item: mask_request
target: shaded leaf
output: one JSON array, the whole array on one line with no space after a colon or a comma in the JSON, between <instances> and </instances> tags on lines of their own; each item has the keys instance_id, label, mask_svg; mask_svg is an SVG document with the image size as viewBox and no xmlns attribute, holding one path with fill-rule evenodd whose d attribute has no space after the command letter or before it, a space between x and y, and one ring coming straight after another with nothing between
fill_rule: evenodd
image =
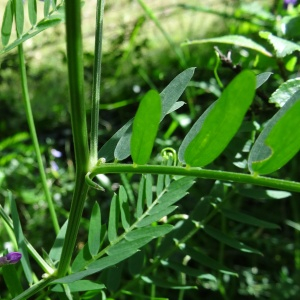
<instances>
[{"instance_id":1,"label":"shaded leaf","mask_svg":"<svg viewBox=\"0 0 300 300\"><path fill-rule=\"evenodd\" d=\"M291 196L291 193L286 191L274 190L269 190L264 188L256 187L253 186L253 187L248 188L244 187L240 187L238 190L241 195L254 199L284 199Z\"/></svg>"},{"instance_id":2,"label":"shaded leaf","mask_svg":"<svg viewBox=\"0 0 300 300\"><path fill-rule=\"evenodd\" d=\"M2 43L5 47L8 43L10 38L12 28L13 18L13 0L11 0L7 2L3 18L1 29L1 35Z\"/></svg>"},{"instance_id":3,"label":"shaded leaf","mask_svg":"<svg viewBox=\"0 0 300 300\"><path fill-rule=\"evenodd\" d=\"M130 225L130 217L128 199L127 194L124 187L122 186L120 186L119 191L119 202L121 215L121 219L122 225L125 231L126 231L129 229Z\"/></svg>"},{"instance_id":4,"label":"shaded leaf","mask_svg":"<svg viewBox=\"0 0 300 300\"><path fill-rule=\"evenodd\" d=\"M254 74L250 71L246 70L237 75L230 84L226 87L221 96L200 118L197 122L202 125L200 130L193 139L194 129L191 134L188 134L183 143L185 148L184 159L188 165L201 167L210 163L221 154L238 130L251 103L254 97L256 80ZM186 148L187 141L191 140L191 141Z\"/></svg>"},{"instance_id":5,"label":"shaded leaf","mask_svg":"<svg viewBox=\"0 0 300 300\"><path fill-rule=\"evenodd\" d=\"M147 174L146 177L146 187L145 191L146 201L147 207L150 207L152 203L153 199L153 194L152 189L153 183L152 181L153 179L151 174Z\"/></svg>"},{"instance_id":6,"label":"shaded leaf","mask_svg":"<svg viewBox=\"0 0 300 300\"><path fill-rule=\"evenodd\" d=\"M90 260L92 260L92 257L90 253L89 246L88 244L85 244L83 248L80 250L72 264L72 273L79 272L77 271L83 270Z\"/></svg>"},{"instance_id":7,"label":"shaded leaf","mask_svg":"<svg viewBox=\"0 0 300 300\"><path fill-rule=\"evenodd\" d=\"M279 229L280 227L276 224L265 221L252 216L247 214L230 210L224 209L222 209L222 213L228 218L238 222L246 224L264 228L275 229Z\"/></svg>"},{"instance_id":8,"label":"shaded leaf","mask_svg":"<svg viewBox=\"0 0 300 300\"><path fill-rule=\"evenodd\" d=\"M88 243L90 254L94 257L98 252L100 248L101 225L101 216L100 207L99 205L96 201L95 203L92 210L89 226L88 239Z\"/></svg>"},{"instance_id":9,"label":"shaded leaf","mask_svg":"<svg viewBox=\"0 0 300 300\"><path fill-rule=\"evenodd\" d=\"M49 253L49 256L53 262L56 262L60 260L63 244L67 228L68 222L67 220L61 228L57 236L51 249Z\"/></svg>"},{"instance_id":10,"label":"shaded leaf","mask_svg":"<svg viewBox=\"0 0 300 300\"><path fill-rule=\"evenodd\" d=\"M246 245L242 242L230 237L222 232L214 228L207 225L204 228L204 230L207 234L220 242L225 244L231 247L239 250L243 252L253 253L262 255L262 253L255 249Z\"/></svg>"},{"instance_id":11,"label":"shaded leaf","mask_svg":"<svg viewBox=\"0 0 300 300\"><path fill-rule=\"evenodd\" d=\"M219 262L211 258L195 249L187 246L182 249L182 250L185 254L190 256L192 259L196 261L202 265L212 269L215 270L219 271L219 272L231 275L237 276L239 275L235 272L231 270Z\"/></svg>"},{"instance_id":12,"label":"shaded leaf","mask_svg":"<svg viewBox=\"0 0 300 300\"><path fill-rule=\"evenodd\" d=\"M68 283L76 281L81 279L87 276L100 272L100 271L116 264L126 259L131 256L138 251L136 250L132 251L127 251L119 252L118 255L111 256L107 256L98 260L97 260L90 264L88 269L83 271L77 272L73 274L57 279L50 283L53 283L51 284L62 283Z\"/></svg>"},{"instance_id":13,"label":"shaded leaf","mask_svg":"<svg viewBox=\"0 0 300 300\"><path fill-rule=\"evenodd\" d=\"M201 44L206 43L216 43L229 44L245 48L248 48L254 50L263 54L267 56L272 56L272 54L263 47L257 43L250 39L243 36L237 35L229 35L225 36L198 40L190 41L181 44L182 46L193 45Z\"/></svg>"},{"instance_id":14,"label":"shaded leaf","mask_svg":"<svg viewBox=\"0 0 300 300\"><path fill-rule=\"evenodd\" d=\"M150 90L143 98L141 101L133 122L131 141L130 145L131 155L134 163L139 164L146 164L150 158L157 133L161 117L161 101L160 96L155 90Z\"/></svg>"},{"instance_id":15,"label":"shaded leaf","mask_svg":"<svg viewBox=\"0 0 300 300\"><path fill-rule=\"evenodd\" d=\"M164 210L158 209L156 213L152 213L146 217L136 223L136 227L144 227L160 220L172 212L178 207L176 206L169 206L169 207L162 209ZM159 207L159 205L156 206Z\"/></svg>"},{"instance_id":16,"label":"shaded leaf","mask_svg":"<svg viewBox=\"0 0 300 300\"><path fill-rule=\"evenodd\" d=\"M37 9L36 0L28 0L28 9L29 19L32 26L34 26L37 22Z\"/></svg>"},{"instance_id":17,"label":"shaded leaf","mask_svg":"<svg viewBox=\"0 0 300 300\"><path fill-rule=\"evenodd\" d=\"M144 202L145 188L145 177L143 176L141 176L141 179L139 185L138 196L136 212L136 217L137 219L141 217L143 213Z\"/></svg>"},{"instance_id":18,"label":"shaded leaf","mask_svg":"<svg viewBox=\"0 0 300 300\"><path fill-rule=\"evenodd\" d=\"M272 45L274 48L276 55L276 56L281 58L286 56L294 52L295 51L300 51L300 45L297 44L276 36L275 36L269 32L260 32L260 36L263 38L267 39Z\"/></svg>"},{"instance_id":19,"label":"shaded leaf","mask_svg":"<svg viewBox=\"0 0 300 300\"><path fill-rule=\"evenodd\" d=\"M44 18L47 18L49 15L50 6L52 1L50 0L44 0Z\"/></svg>"},{"instance_id":20,"label":"shaded leaf","mask_svg":"<svg viewBox=\"0 0 300 300\"><path fill-rule=\"evenodd\" d=\"M19 248L18 251L22 254L21 263L27 280L30 285L33 281L32 272L31 268L27 249L25 239L22 228L17 208L16 203L11 194L11 192L9 192L9 198L11 207L11 211L13 224L13 229L17 243Z\"/></svg>"},{"instance_id":21,"label":"shaded leaf","mask_svg":"<svg viewBox=\"0 0 300 300\"><path fill-rule=\"evenodd\" d=\"M23 32L24 20L24 7L23 0L16 0L14 1L15 5L15 17L17 32L19 36L22 36Z\"/></svg>"},{"instance_id":22,"label":"shaded leaf","mask_svg":"<svg viewBox=\"0 0 300 300\"><path fill-rule=\"evenodd\" d=\"M98 157L103 157L107 160L105 161L110 161L114 159L114 152L117 145L120 139L126 132L131 125L132 127L133 119L131 119L108 140L99 151L98 153Z\"/></svg>"},{"instance_id":23,"label":"shaded leaf","mask_svg":"<svg viewBox=\"0 0 300 300\"><path fill-rule=\"evenodd\" d=\"M150 226L142 228L139 228L130 232L126 233L125 238L126 240L131 241L145 237L157 238L167 234L168 233L173 230L173 226L168 224L162 224L164 225L159 225L151 227Z\"/></svg>"},{"instance_id":24,"label":"shaded leaf","mask_svg":"<svg viewBox=\"0 0 300 300\"><path fill-rule=\"evenodd\" d=\"M275 106L281 107L298 91L300 90L300 78L295 78L287 81L280 85L280 86L271 96L269 100L270 103L273 103L277 105Z\"/></svg>"},{"instance_id":25,"label":"shaded leaf","mask_svg":"<svg viewBox=\"0 0 300 300\"><path fill-rule=\"evenodd\" d=\"M115 193L114 195L111 202L110 209L108 227L108 239L110 243L111 243L116 240L118 236L117 232L118 230L118 226L120 213L120 209L118 201L117 196Z\"/></svg>"},{"instance_id":26,"label":"shaded leaf","mask_svg":"<svg viewBox=\"0 0 300 300\"><path fill-rule=\"evenodd\" d=\"M46 29L54 26L64 21L64 7L62 4L55 13L51 14L51 17L48 19L40 21L36 26L28 31L11 43L7 45L2 49L0 50L0 54L8 52L22 43L36 35L42 31Z\"/></svg>"},{"instance_id":27,"label":"shaded leaf","mask_svg":"<svg viewBox=\"0 0 300 300\"><path fill-rule=\"evenodd\" d=\"M250 171L257 174L268 174L273 172L285 165L300 149L300 143L299 139L300 133L300 91L296 92L278 112L273 116L257 139L250 152L248 163Z\"/></svg>"}]
</instances>

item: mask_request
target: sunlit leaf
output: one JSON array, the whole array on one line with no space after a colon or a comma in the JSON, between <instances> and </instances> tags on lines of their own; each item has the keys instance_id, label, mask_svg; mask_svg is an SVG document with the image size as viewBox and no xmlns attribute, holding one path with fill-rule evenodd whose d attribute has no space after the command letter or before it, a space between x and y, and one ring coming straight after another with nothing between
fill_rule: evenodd
<instances>
[{"instance_id":1,"label":"sunlit leaf","mask_svg":"<svg viewBox=\"0 0 300 300\"><path fill-rule=\"evenodd\" d=\"M139 164L146 164L150 158L152 150L157 133L161 117L161 101L160 96L155 90L150 90L143 98L139 105L138 110L134 118L133 125L130 147L131 153L132 158L134 163Z\"/></svg>"},{"instance_id":2,"label":"sunlit leaf","mask_svg":"<svg viewBox=\"0 0 300 300\"><path fill-rule=\"evenodd\" d=\"M103 284L96 283L89 280L79 280L75 282L73 282L68 284L69 288L72 293L77 292L87 291L91 291L100 290L105 288L105 285ZM52 289L51 287L51 291L55 292L64 293L65 291L62 285L55 285Z\"/></svg>"},{"instance_id":3,"label":"sunlit leaf","mask_svg":"<svg viewBox=\"0 0 300 300\"><path fill-rule=\"evenodd\" d=\"M271 72L263 72L265 73L258 74L256 77L256 89L258 88L266 82L273 73Z\"/></svg>"},{"instance_id":4,"label":"sunlit leaf","mask_svg":"<svg viewBox=\"0 0 300 300\"><path fill-rule=\"evenodd\" d=\"M225 44L229 44L242 47L244 48L248 48L254 50L267 56L272 56L272 54L259 44L250 39L243 36L237 35L229 35L225 36L198 40L190 41L180 44L183 46L194 45L206 43L212 43L216 44L217 43Z\"/></svg>"},{"instance_id":5,"label":"sunlit leaf","mask_svg":"<svg viewBox=\"0 0 300 300\"><path fill-rule=\"evenodd\" d=\"M280 85L278 89L272 94L269 100L270 103L273 103L277 105L275 106L281 107L298 91L300 90L300 78L294 78L287 81Z\"/></svg>"},{"instance_id":6,"label":"sunlit leaf","mask_svg":"<svg viewBox=\"0 0 300 300\"><path fill-rule=\"evenodd\" d=\"M7 2L3 18L2 26L1 27L1 35L2 43L5 47L8 43L10 38L12 28L13 20L13 0L11 0Z\"/></svg>"},{"instance_id":7,"label":"sunlit leaf","mask_svg":"<svg viewBox=\"0 0 300 300\"><path fill-rule=\"evenodd\" d=\"M255 91L256 80L253 72L246 70L237 75L230 84L226 87L221 96L200 118L197 122L197 128L192 128L185 138L182 145L179 150L179 159L182 159L182 153L184 152L184 159L187 165L201 167L210 163L220 155L238 130L251 103L254 97ZM199 131L194 138L194 135L197 130ZM186 148L185 153L184 151L185 146Z\"/></svg>"},{"instance_id":8,"label":"sunlit leaf","mask_svg":"<svg viewBox=\"0 0 300 300\"><path fill-rule=\"evenodd\" d=\"M281 58L286 56L294 52L295 51L300 51L300 45L282 38L275 36L269 32L260 32L260 36L263 38L267 39L272 45L273 46L276 53L276 56Z\"/></svg>"},{"instance_id":9,"label":"sunlit leaf","mask_svg":"<svg viewBox=\"0 0 300 300\"><path fill-rule=\"evenodd\" d=\"M278 112L271 118L251 149L248 162L249 168L252 173L261 174L268 174L273 172L285 165L300 149L300 143L299 139L300 133L300 91L296 92Z\"/></svg>"},{"instance_id":10,"label":"sunlit leaf","mask_svg":"<svg viewBox=\"0 0 300 300\"><path fill-rule=\"evenodd\" d=\"M98 252L100 248L101 225L101 215L99 203L95 202L92 211L89 225L88 240L89 249L92 256L96 255Z\"/></svg>"}]
</instances>

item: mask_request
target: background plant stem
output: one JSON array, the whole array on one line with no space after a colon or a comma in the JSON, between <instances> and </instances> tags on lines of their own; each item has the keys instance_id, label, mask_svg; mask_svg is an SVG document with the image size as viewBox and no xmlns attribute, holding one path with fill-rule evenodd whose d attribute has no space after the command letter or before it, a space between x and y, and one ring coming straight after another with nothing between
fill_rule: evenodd
<instances>
[{"instance_id":1,"label":"background plant stem","mask_svg":"<svg viewBox=\"0 0 300 300\"><path fill-rule=\"evenodd\" d=\"M22 88L22 94L25 106L26 115L31 137L36 155L39 171L40 176L43 188L50 213L51 218L55 232L58 233L59 229L59 225L56 214L49 188L47 182L45 170L43 163L36 131L30 102L28 89L27 78L25 63L24 53L22 43L18 47L18 55L19 59L20 69Z\"/></svg>"},{"instance_id":2,"label":"background plant stem","mask_svg":"<svg viewBox=\"0 0 300 300\"><path fill-rule=\"evenodd\" d=\"M70 105L71 121L75 155L76 173L76 178L72 201L66 234L62 250L62 254L57 273L58 277L62 276L67 272L75 245L81 217L88 188L85 182L85 175L88 171L89 163L88 138L86 120L86 114L84 98L83 54L82 49L81 16L81 0L65 0L67 48L68 67L70 100Z\"/></svg>"}]
</instances>

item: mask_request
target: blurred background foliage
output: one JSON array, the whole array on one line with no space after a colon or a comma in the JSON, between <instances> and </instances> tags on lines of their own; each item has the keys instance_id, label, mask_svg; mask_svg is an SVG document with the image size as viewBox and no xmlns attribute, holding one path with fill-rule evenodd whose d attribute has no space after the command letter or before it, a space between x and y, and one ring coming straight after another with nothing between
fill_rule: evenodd
<instances>
[{"instance_id":1,"label":"blurred background foliage","mask_svg":"<svg viewBox=\"0 0 300 300\"><path fill-rule=\"evenodd\" d=\"M162 123L156 146L157 154L167 145L177 149L192 124L211 103L218 98L222 90L218 84L214 75L217 58L212 43L185 47L179 46L183 41L233 34L243 35L254 40L272 52L272 47L258 35L258 31L269 31L280 37L287 38L295 42L299 41L299 8L287 7L282 0L256 1L237 0L217 1L213 0L203 1L154 0L147 3L159 21L160 25L171 40L172 46L153 21L135 0L107 1L104 23L103 59L102 76L103 80L100 119L100 146L135 113L139 100L151 87L160 91L178 74L187 67L197 67L194 77L183 99L188 103ZM257 228L227 219L221 214L217 214L209 223L259 250L263 255L247 254L228 247L209 238L200 232L191 239L191 243L202 247L206 254L223 263L239 274L239 278L204 269L214 276L201 279L190 276L185 277L186 285L196 285L198 290L191 289L185 292L186 299L232 299L299 299L300 267L299 202L298 195L268 191L262 188L246 185L226 184L209 180L197 180L188 197L182 201L176 213L183 216L190 213L201 197L211 197L212 202L222 202L222 207L236 211L242 211L280 226L280 230ZM67 216L70 205L74 176L72 145L68 107L68 92L64 29L64 23L38 35L24 44L28 71L28 81L33 110L50 186L61 224ZM0 202L6 207L7 189L11 191L16 199L26 236L36 248L49 250L55 236L50 223L46 221L48 212L29 135L22 100L16 50L0 56ZM299 53L294 53L284 58L268 57L253 51L230 45L217 45L225 56L230 50L233 63L252 70L257 74L268 71L273 73L271 79L261 87L241 129L222 155L209 168L243 172L251 141L259 132L264 124L278 109L268 101L270 96L283 81L299 76ZM86 241L86 231L93 201L100 199L102 210L106 211L109 206L108 200L121 182L126 187L130 182L132 191L136 195L139 177L130 175L100 177L108 192L100 194L92 189L83 215L83 225L78 242L79 249ZM94 35L95 4L94 0L85 2L83 11L84 54L87 108L91 97ZM298 155L288 165L271 176L299 181ZM220 66L218 71L221 82L225 85L236 75L232 69ZM160 288L161 297L177 298L178 291ZM9 238L4 228L0 227L1 248ZM129 275L118 279L120 286L124 285ZM152 161L159 162L161 157L157 155ZM6 1L1 1L0 10L4 7ZM180 275L171 273L166 276L175 277ZM0 292L2 282L0 277Z\"/></svg>"}]
</instances>

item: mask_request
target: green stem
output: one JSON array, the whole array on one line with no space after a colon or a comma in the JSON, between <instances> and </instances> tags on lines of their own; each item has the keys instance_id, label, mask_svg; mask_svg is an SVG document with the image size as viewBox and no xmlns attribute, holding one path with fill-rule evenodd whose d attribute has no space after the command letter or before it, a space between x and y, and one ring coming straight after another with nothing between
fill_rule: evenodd
<instances>
[{"instance_id":1,"label":"green stem","mask_svg":"<svg viewBox=\"0 0 300 300\"><path fill-rule=\"evenodd\" d=\"M117 173L154 174L165 174L174 175L189 176L201 178L210 179L229 181L239 183L244 183L257 185L282 190L294 192L300 192L300 183L298 182L290 181L268 177L256 176L249 174L245 174L232 172L222 171L215 170L203 169L196 167L180 167L172 166L150 165L140 165L124 164L106 163L95 167L90 174L90 178L92 178L98 174Z\"/></svg>"},{"instance_id":2,"label":"green stem","mask_svg":"<svg viewBox=\"0 0 300 300\"><path fill-rule=\"evenodd\" d=\"M91 120L91 129L90 152L90 167L92 167L97 163L98 155L97 156L98 148L98 129L99 117L100 95L101 74L102 54L102 44L103 28L104 6L104 0L98 0L97 3L96 29L95 44L95 54L94 65L92 97Z\"/></svg>"},{"instance_id":3,"label":"green stem","mask_svg":"<svg viewBox=\"0 0 300 300\"><path fill-rule=\"evenodd\" d=\"M28 89L27 78L25 63L24 53L22 43L18 47L18 52L20 68L22 88L22 93L24 101L26 114L31 137L36 155L39 171L40 176L43 188L50 213L51 218L54 228L55 232L58 233L59 229L59 225L56 214L54 206L47 182L46 174L45 169L43 163L38 140L31 107Z\"/></svg>"},{"instance_id":4,"label":"green stem","mask_svg":"<svg viewBox=\"0 0 300 300\"><path fill-rule=\"evenodd\" d=\"M88 171L89 161L88 140L85 109L84 92L83 60L82 45L81 22L81 0L65 0L66 26L67 48L69 83L70 97L70 108L72 129L74 146L76 170L76 178L69 218L68 225L64 242L60 261L57 273L58 277L64 276L68 270L75 244L79 228L79 225L88 189L88 187L85 182L85 176Z\"/></svg>"}]
</instances>

